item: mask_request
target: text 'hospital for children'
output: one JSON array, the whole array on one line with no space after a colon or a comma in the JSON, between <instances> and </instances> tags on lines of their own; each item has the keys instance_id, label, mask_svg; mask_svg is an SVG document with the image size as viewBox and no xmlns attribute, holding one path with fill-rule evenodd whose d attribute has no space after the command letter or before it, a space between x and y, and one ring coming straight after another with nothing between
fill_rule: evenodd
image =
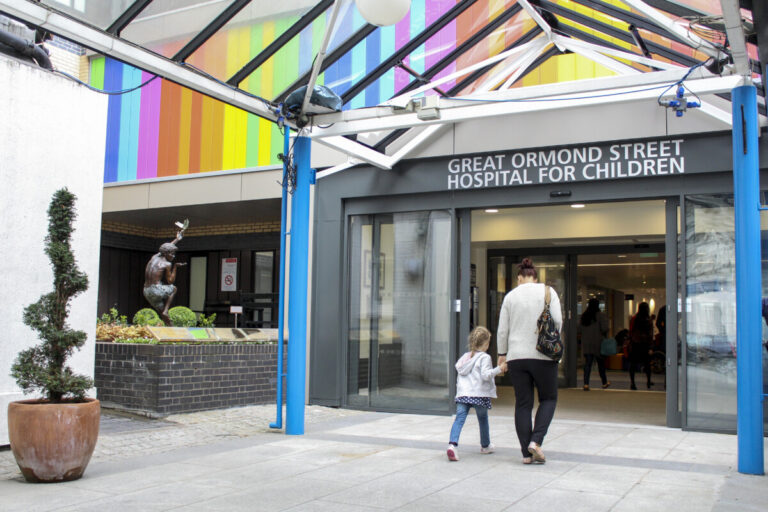
<instances>
[{"instance_id":1,"label":"text 'hospital for children'","mask_svg":"<svg viewBox=\"0 0 768 512\"><path fill-rule=\"evenodd\" d=\"M685 157L681 155L682 138L677 140L651 141L611 145L607 147L590 146L545 150L534 150L523 152L455 158L448 161L448 190L542 184L680 174L685 173Z\"/></svg>"}]
</instances>

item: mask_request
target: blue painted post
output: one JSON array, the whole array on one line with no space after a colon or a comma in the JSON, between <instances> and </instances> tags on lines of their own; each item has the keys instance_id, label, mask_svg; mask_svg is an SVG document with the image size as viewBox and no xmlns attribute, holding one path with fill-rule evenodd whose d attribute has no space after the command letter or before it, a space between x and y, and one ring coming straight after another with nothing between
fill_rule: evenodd
<instances>
[{"instance_id":1,"label":"blue painted post","mask_svg":"<svg viewBox=\"0 0 768 512\"><path fill-rule=\"evenodd\" d=\"M732 93L734 200L735 228L737 369L737 421L738 471L742 473L764 475L763 436L761 313L761 266L758 131L756 89L752 84L734 88Z\"/></svg>"},{"instance_id":2,"label":"blue painted post","mask_svg":"<svg viewBox=\"0 0 768 512\"><path fill-rule=\"evenodd\" d=\"M283 395L283 368L284 312L285 296L284 292L285 274L285 262L286 258L285 247L287 220L287 165L285 161L283 165L281 215L280 259L279 280L278 313L278 343L277 366L276 412L276 421L271 423L269 428L281 429L283 421L282 409ZM286 158L289 154L290 134L290 128L286 125L284 128L284 149L283 154Z\"/></svg>"},{"instance_id":3,"label":"blue painted post","mask_svg":"<svg viewBox=\"0 0 768 512\"><path fill-rule=\"evenodd\" d=\"M306 369L307 295L309 239L309 212L311 171L310 164L310 138L298 136L294 144L294 161L297 173L295 190L291 200L291 225L289 281L289 306L288 311L289 335L286 385L287 389L286 408L286 435L304 435L304 420Z\"/></svg>"}]
</instances>

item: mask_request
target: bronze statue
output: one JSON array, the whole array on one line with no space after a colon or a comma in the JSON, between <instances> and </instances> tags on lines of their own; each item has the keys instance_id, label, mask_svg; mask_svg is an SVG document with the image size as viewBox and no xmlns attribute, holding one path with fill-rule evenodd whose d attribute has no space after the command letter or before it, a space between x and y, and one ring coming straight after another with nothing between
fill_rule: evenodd
<instances>
[{"instance_id":1,"label":"bronze statue","mask_svg":"<svg viewBox=\"0 0 768 512\"><path fill-rule=\"evenodd\" d=\"M169 243L163 243L160 247L158 253L152 256L146 267L143 294L146 299L159 314L166 325L172 325L168 313L169 309L177 291L175 283L177 267L186 265L186 263L172 263L175 257L177 249L176 243L181 240L189 223L186 219L183 224L177 221L176 225L180 228L175 239Z\"/></svg>"}]
</instances>

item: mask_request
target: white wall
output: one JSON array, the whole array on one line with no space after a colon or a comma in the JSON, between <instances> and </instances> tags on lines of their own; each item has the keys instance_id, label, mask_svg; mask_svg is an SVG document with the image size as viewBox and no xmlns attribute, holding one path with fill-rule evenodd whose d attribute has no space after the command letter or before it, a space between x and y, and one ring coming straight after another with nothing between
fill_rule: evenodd
<instances>
[{"instance_id":1,"label":"white wall","mask_svg":"<svg viewBox=\"0 0 768 512\"><path fill-rule=\"evenodd\" d=\"M3 315L3 332L0 344L0 445L8 444L7 423L7 404L23 396L9 372L18 352L39 342L35 332L22 323L22 309L52 289L52 270L43 249L47 228L47 209L53 192L66 185L76 196L78 215L73 236L73 248L79 267L89 276L90 288L72 302L69 325L88 334L86 345L70 359L69 363L77 373L93 376L103 175L107 110L107 98L67 79L0 54L0 183L0 220L0 254L3 276L0 280L0 309Z\"/></svg>"}]
</instances>

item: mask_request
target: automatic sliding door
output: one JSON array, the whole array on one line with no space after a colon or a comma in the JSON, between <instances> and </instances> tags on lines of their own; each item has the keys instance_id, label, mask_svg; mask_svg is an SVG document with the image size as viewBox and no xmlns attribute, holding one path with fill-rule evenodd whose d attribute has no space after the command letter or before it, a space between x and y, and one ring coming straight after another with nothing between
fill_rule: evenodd
<instances>
[{"instance_id":1,"label":"automatic sliding door","mask_svg":"<svg viewBox=\"0 0 768 512\"><path fill-rule=\"evenodd\" d=\"M349 334L347 400L350 405L386 409L447 412L450 406L448 394L452 320L451 316L452 250L452 217L446 211L428 211L379 215L353 216L350 223Z\"/></svg>"}]
</instances>

